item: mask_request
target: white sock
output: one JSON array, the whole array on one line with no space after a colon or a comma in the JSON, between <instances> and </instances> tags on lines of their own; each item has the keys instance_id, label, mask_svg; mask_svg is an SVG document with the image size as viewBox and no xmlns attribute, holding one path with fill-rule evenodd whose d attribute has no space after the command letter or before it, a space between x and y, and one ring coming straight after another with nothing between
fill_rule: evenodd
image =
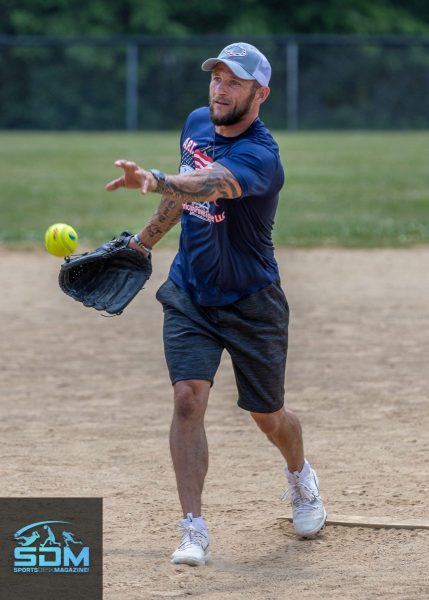
<instances>
[{"instance_id":1,"label":"white sock","mask_svg":"<svg viewBox=\"0 0 429 600\"><path fill-rule=\"evenodd\" d=\"M192 513L188 513L186 517L186 518L182 520L187 524L192 523L192 524L196 529L201 530L207 532L208 528L206 523L203 517L202 516L196 517L193 516Z\"/></svg>"},{"instance_id":2,"label":"white sock","mask_svg":"<svg viewBox=\"0 0 429 600\"><path fill-rule=\"evenodd\" d=\"M301 478L305 478L310 475L311 469L311 467L309 463L305 458L304 460L304 464L301 470L302 471L298 471L292 472L288 469L288 467L286 463L285 470L286 475L288 478L297 475Z\"/></svg>"}]
</instances>

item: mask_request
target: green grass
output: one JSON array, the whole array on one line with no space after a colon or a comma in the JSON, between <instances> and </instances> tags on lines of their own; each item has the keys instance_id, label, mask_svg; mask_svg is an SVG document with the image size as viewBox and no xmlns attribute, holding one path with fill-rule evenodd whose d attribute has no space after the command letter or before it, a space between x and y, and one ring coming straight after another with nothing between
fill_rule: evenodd
<instances>
[{"instance_id":1,"label":"green grass","mask_svg":"<svg viewBox=\"0 0 429 600\"><path fill-rule=\"evenodd\" d=\"M356 247L405 246L429 242L429 132L386 132L296 133L275 132L286 169L286 184L281 193L274 234L275 244L301 246L335 245ZM0 134L0 242L12 245L42 244L45 229L54 222L67 222L76 228L82 241L89 243L101 242L124 229L136 230L149 218L159 201L158 195L143 196L135 191L104 192L105 183L120 173L112 164L116 158L129 158L148 168L159 168L168 172L176 172L179 158L178 133L87 133L4 133ZM176 227L165 239L175 243L179 231Z\"/></svg>"}]
</instances>

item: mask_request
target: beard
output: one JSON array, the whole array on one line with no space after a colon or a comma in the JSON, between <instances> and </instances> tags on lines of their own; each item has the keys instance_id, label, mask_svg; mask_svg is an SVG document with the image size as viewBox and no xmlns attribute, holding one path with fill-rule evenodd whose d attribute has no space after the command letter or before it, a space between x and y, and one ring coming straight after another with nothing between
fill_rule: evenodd
<instances>
[{"instance_id":1,"label":"beard","mask_svg":"<svg viewBox=\"0 0 429 600\"><path fill-rule=\"evenodd\" d=\"M222 116L216 116L214 113L214 102L209 98L209 107L210 117L212 121L215 126L227 126L234 125L238 123L246 116L250 109L257 90L258 89L254 88L250 92L248 97L241 106L237 106Z\"/></svg>"}]
</instances>

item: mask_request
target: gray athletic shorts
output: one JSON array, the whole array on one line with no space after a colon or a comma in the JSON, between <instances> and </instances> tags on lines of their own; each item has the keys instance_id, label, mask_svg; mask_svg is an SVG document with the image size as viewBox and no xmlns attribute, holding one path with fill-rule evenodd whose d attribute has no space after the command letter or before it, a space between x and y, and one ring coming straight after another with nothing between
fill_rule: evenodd
<instances>
[{"instance_id":1,"label":"gray athletic shorts","mask_svg":"<svg viewBox=\"0 0 429 600\"><path fill-rule=\"evenodd\" d=\"M278 411L284 405L284 385L288 338L289 309L285 295L279 283L275 283L232 304L219 307L206 307L194 303L187 292L168 279L159 289L156 296L163 306L164 316L164 351L172 385L181 380L206 380L212 383L220 362L222 352L225 348L231 356L238 392L238 406L252 412L268 413Z\"/></svg>"}]
</instances>

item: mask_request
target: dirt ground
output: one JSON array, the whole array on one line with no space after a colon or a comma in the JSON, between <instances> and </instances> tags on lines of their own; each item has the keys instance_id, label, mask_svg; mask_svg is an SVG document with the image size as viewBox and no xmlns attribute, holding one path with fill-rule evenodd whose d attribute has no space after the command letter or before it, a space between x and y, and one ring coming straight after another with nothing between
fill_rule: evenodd
<instances>
[{"instance_id":1,"label":"dirt ground","mask_svg":"<svg viewBox=\"0 0 429 600\"><path fill-rule=\"evenodd\" d=\"M60 261L46 254L0 250L1 319L0 356L0 458L2 496L104 496L104 599L125 600L198 597L209 600L346 599L428 599L429 530L405 530L328 527L315 541L296 540L291 525L278 519L291 511L280 499L285 487L281 457L238 406L231 365L225 355L210 398L206 422L210 452L210 466L204 493L204 513L210 527L213 561L204 568L171 565L168 557L179 539L177 524L180 514L168 446L172 395L162 350L162 310L153 295L167 274L172 252L163 249L155 253L153 278L120 318L104 318L63 295L56 283ZM328 513L428 520L428 465L429 247L407 250L280 250L277 255L291 309L290 350L287 371L287 405L302 418L307 454L318 474Z\"/></svg>"}]
</instances>

